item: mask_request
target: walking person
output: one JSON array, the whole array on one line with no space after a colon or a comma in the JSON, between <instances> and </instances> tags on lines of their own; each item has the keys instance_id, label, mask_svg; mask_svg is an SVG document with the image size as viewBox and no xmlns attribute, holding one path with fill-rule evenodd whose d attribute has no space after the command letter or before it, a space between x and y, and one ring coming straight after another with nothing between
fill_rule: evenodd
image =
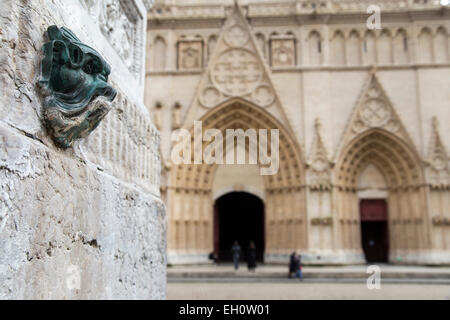
<instances>
[{"instance_id":1,"label":"walking person","mask_svg":"<svg viewBox=\"0 0 450 320\"><path fill-rule=\"evenodd\" d=\"M302 268L301 259L301 255L299 255L296 257L296 261L295 265L296 269L296 273L295 273L297 278L301 280L302 280Z\"/></svg>"},{"instance_id":2,"label":"walking person","mask_svg":"<svg viewBox=\"0 0 450 320\"><path fill-rule=\"evenodd\" d=\"M256 266L256 247L253 241L251 241L248 250L247 260L248 268L249 271L253 271L254 273Z\"/></svg>"},{"instance_id":3,"label":"walking person","mask_svg":"<svg viewBox=\"0 0 450 320\"><path fill-rule=\"evenodd\" d=\"M239 262L240 256L241 248L239 245L238 241L235 241L232 247L232 252L234 267L235 270L238 270L239 266Z\"/></svg>"},{"instance_id":4,"label":"walking person","mask_svg":"<svg viewBox=\"0 0 450 320\"><path fill-rule=\"evenodd\" d=\"M290 255L289 268L289 272L288 277L291 278L296 275L297 261L296 262L297 256L297 255L295 251Z\"/></svg>"}]
</instances>

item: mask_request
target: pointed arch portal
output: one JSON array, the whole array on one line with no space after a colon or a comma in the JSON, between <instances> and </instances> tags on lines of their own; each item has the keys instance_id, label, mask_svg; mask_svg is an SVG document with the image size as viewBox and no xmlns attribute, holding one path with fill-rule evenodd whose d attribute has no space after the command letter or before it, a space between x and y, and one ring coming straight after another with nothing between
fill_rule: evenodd
<instances>
[{"instance_id":1,"label":"pointed arch portal","mask_svg":"<svg viewBox=\"0 0 450 320\"><path fill-rule=\"evenodd\" d=\"M406 262L410 259L416 259L414 253L430 247L426 224L427 220L423 176L418 155L406 145L403 141L387 131L382 129L371 129L355 137L343 150L336 167L335 173L337 209L339 218L340 238L341 245L344 250L357 250L361 244L368 262ZM373 166L383 177L387 187L383 191L387 193L387 199L373 199L361 198L358 194L364 194L364 190L358 188L358 179L369 166Z\"/></svg>"},{"instance_id":2,"label":"pointed arch portal","mask_svg":"<svg viewBox=\"0 0 450 320\"><path fill-rule=\"evenodd\" d=\"M210 128L215 128L223 132L224 137L226 129L268 129L279 129L279 171L274 175L268 175L262 176L264 203L265 210L264 221L265 236L262 246L265 250L266 255L288 254L291 250L298 250L306 248L306 241L305 206L303 160L299 147L293 139L293 135L282 124L266 111L242 99L234 98L210 111L202 117L203 132ZM169 218L169 251L176 252L178 256L185 254L191 255L208 253L213 251L214 236L213 227L214 218L213 209L214 204L213 191L214 178L218 169L223 164L181 164L175 167L173 172L170 193L172 206ZM230 191L241 191L243 187L230 184ZM210 143L204 142L203 150ZM248 152L248 143L245 144Z\"/></svg>"}]
</instances>

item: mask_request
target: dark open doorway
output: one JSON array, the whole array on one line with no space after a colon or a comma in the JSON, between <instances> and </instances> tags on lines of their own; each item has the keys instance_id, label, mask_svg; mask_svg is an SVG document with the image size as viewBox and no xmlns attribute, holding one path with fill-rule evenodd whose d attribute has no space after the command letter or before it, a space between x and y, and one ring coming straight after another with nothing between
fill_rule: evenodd
<instances>
[{"instance_id":1,"label":"dark open doorway","mask_svg":"<svg viewBox=\"0 0 450 320\"><path fill-rule=\"evenodd\" d=\"M241 260L245 260L247 251L250 241L254 241L257 249L257 261L262 262L264 254L264 205L261 199L251 194L244 192L234 192L224 195L216 200L214 208L214 246L215 252L221 262L232 261L231 248L235 240L237 240L242 249Z\"/></svg>"},{"instance_id":2,"label":"dark open doorway","mask_svg":"<svg viewBox=\"0 0 450 320\"><path fill-rule=\"evenodd\" d=\"M388 262L389 239L388 232L387 205L386 201L383 199L366 199L360 201L361 227L362 246L367 263L380 262Z\"/></svg>"}]
</instances>

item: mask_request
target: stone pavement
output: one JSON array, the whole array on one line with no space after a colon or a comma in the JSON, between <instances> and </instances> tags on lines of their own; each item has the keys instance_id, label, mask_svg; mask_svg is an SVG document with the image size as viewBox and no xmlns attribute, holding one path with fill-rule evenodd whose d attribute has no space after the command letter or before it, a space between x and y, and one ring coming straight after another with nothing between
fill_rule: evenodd
<instances>
[{"instance_id":1,"label":"stone pavement","mask_svg":"<svg viewBox=\"0 0 450 320\"><path fill-rule=\"evenodd\" d=\"M195 265L169 266L167 270L168 280L187 279L231 279L239 280L251 279L255 280L286 279L288 269L287 265L262 265L258 266L255 272L249 272L244 264L235 272L231 264L223 264L217 265L210 264L206 265ZM416 282L425 281L436 283L450 283L450 267L438 267L395 265L379 264L382 279L396 279L404 281L413 280ZM336 280L367 279L369 275L367 272L367 265L355 265L351 266L307 266L303 267L303 273L305 280Z\"/></svg>"},{"instance_id":2,"label":"stone pavement","mask_svg":"<svg viewBox=\"0 0 450 320\"><path fill-rule=\"evenodd\" d=\"M281 282L211 282L207 278L202 282L169 282L167 286L167 299L172 300L249 300L264 300L268 299L279 300L285 300L289 299L304 300L312 299L317 300L352 299L371 300L384 299L388 300L405 299L422 299L426 300L433 299L450 299L450 285L434 284L386 283L382 281L380 289L376 290L369 290L365 283L318 283L302 282L292 279Z\"/></svg>"}]
</instances>

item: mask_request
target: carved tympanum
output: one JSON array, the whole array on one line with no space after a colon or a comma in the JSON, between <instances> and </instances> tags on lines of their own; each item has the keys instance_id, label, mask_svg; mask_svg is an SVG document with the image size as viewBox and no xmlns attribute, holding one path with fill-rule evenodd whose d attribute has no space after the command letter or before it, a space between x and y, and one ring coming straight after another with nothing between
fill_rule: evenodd
<instances>
[{"instance_id":1,"label":"carved tympanum","mask_svg":"<svg viewBox=\"0 0 450 320\"><path fill-rule=\"evenodd\" d=\"M43 46L44 57L41 64L41 76L39 82L41 91L45 98L44 103L44 118L48 129L57 144L64 148L71 146L74 140L86 137L95 129L111 108L111 103L116 95L116 91L107 82L111 70L109 66L96 50L84 44L67 28L54 26L50 26L47 30L48 41Z\"/></svg>"}]
</instances>

